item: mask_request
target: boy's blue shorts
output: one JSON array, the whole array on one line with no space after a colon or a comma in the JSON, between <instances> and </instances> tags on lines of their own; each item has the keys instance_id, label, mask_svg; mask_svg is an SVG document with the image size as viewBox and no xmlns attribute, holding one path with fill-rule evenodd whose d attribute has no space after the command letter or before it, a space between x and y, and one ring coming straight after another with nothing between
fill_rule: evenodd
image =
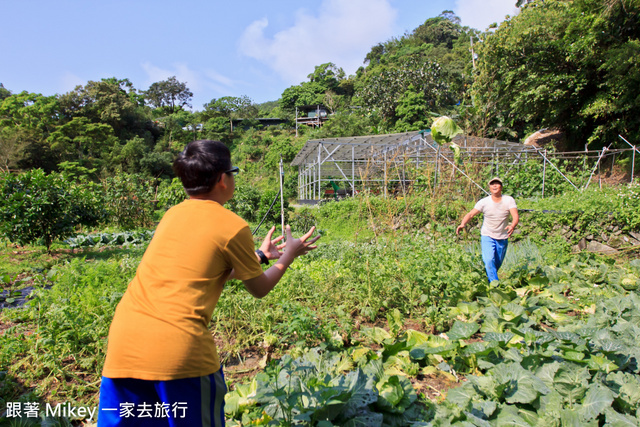
<instances>
[{"instance_id":1,"label":"boy's blue shorts","mask_svg":"<svg viewBox=\"0 0 640 427\"><path fill-rule=\"evenodd\" d=\"M164 381L153 381L125 378L113 378L102 377L98 419L98 427L124 426L149 427L163 426L178 427L187 426L192 427L224 426L224 397L227 391L222 368L215 373L206 376Z\"/></svg>"}]
</instances>

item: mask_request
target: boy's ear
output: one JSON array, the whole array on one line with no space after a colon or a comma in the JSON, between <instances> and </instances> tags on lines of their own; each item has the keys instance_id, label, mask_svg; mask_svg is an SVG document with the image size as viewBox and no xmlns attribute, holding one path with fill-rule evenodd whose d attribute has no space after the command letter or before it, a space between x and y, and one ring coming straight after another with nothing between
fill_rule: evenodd
<instances>
[{"instance_id":1,"label":"boy's ear","mask_svg":"<svg viewBox=\"0 0 640 427\"><path fill-rule=\"evenodd\" d=\"M222 173L219 180L218 181L214 186L214 188L219 188L225 191L228 186L228 184L226 180L228 179L227 174L223 173Z\"/></svg>"}]
</instances>

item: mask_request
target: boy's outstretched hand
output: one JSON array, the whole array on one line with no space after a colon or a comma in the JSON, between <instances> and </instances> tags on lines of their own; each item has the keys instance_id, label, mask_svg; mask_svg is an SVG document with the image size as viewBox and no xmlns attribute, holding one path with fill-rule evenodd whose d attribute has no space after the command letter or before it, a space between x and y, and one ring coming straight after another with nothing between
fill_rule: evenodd
<instances>
[{"instance_id":1,"label":"boy's outstretched hand","mask_svg":"<svg viewBox=\"0 0 640 427\"><path fill-rule=\"evenodd\" d=\"M278 259L282 256L281 250L287 245L284 243L277 245L277 243L283 240L285 236L280 236L275 239L271 239L276 228L274 225L268 232L266 236L259 249L262 251L269 260Z\"/></svg>"},{"instance_id":2,"label":"boy's outstretched hand","mask_svg":"<svg viewBox=\"0 0 640 427\"><path fill-rule=\"evenodd\" d=\"M292 255L295 257L305 254L318 247L314 244L321 236L319 235L307 241L315 231L315 226L311 227L311 229L299 239L293 238L290 225L286 225L285 230L287 237L285 243L277 244L284 239L284 236L280 236L274 239L273 237L276 227L274 226L269 230L259 249L262 251L269 260L279 259L283 254L282 249L287 248L287 250L292 251Z\"/></svg>"},{"instance_id":3,"label":"boy's outstretched hand","mask_svg":"<svg viewBox=\"0 0 640 427\"><path fill-rule=\"evenodd\" d=\"M296 257L307 254L310 251L318 247L314 244L320 237L319 235L310 239L316 227L313 227L301 237L297 239L292 236L291 228L288 224L285 229L286 242L279 245L276 244L282 240L282 236L272 240L272 236L275 229L274 226L268 233L260 248L269 259L279 258L278 262L271 266L259 276L251 279L243 280L245 286L250 293L257 298L261 298L268 294L278 282L289 267ZM286 252L279 251L286 247Z\"/></svg>"},{"instance_id":4,"label":"boy's outstretched hand","mask_svg":"<svg viewBox=\"0 0 640 427\"><path fill-rule=\"evenodd\" d=\"M298 239L293 238L291 228L288 224L285 228L286 240L286 249L288 253L290 250L294 258L306 254L310 251L317 248L317 246L313 244L322 236L319 235L307 241L314 232L315 230L315 226L311 227L311 229L300 238Z\"/></svg>"}]
</instances>

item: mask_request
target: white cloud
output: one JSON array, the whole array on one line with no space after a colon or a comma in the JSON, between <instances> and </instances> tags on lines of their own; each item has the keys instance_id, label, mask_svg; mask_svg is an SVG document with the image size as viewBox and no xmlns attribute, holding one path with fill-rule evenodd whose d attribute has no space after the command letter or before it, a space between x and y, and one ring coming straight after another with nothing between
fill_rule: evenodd
<instances>
[{"instance_id":1,"label":"white cloud","mask_svg":"<svg viewBox=\"0 0 640 427\"><path fill-rule=\"evenodd\" d=\"M219 73L214 70L208 69L204 73L207 79L202 82L206 88L212 89L217 96L222 95L226 96L233 92L238 82Z\"/></svg>"},{"instance_id":2,"label":"white cloud","mask_svg":"<svg viewBox=\"0 0 640 427\"><path fill-rule=\"evenodd\" d=\"M186 64L180 63L174 63L172 69L164 69L147 62L140 64L147 75L147 78L146 86L150 86L153 83L168 79L174 75L178 81L188 84L186 85L192 92L202 88L202 79L200 78L198 73L190 69Z\"/></svg>"},{"instance_id":3,"label":"white cloud","mask_svg":"<svg viewBox=\"0 0 640 427\"><path fill-rule=\"evenodd\" d=\"M305 80L308 74L312 73L315 66L330 62L344 69L347 74L353 74L359 67L372 46L391 37L397 13L391 6L388 0L323 0L313 13L303 9L297 11L293 26L276 32L272 37L268 37L265 33L269 25L267 18L255 21L246 28L239 41L239 48L241 53L264 63L290 84L297 84Z\"/></svg>"},{"instance_id":4,"label":"white cloud","mask_svg":"<svg viewBox=\"0 0 640 427\"><path fill-rule=\"evenodd\" d=\"M234 87L236 83L235 81L229 78L218 73L214 70L207 70L206 72L205 70L205 75L213 82L221 84L222 86L229 87Z\"/></svg>"},{"instance_id":5,"label":"white cloud","mask_svg":"<svg viewBox=\"0 0 640 427\"><path fill-rule=\"evenodd\" d=\"M477 29L483 31L487 29L487 27L493 23L499 23L505 20L505 15L516 16L519 10L515 5L516 0L456 0L454 10L457 16L460 17L462 25Z\"/></svg>"},{"instance_id":6,"label":"white cloud","mask_svg":"<svg viewBox=\"0 0 640 427\"><path fill-rule=\"evenodd\" d=\"M73 90L78 86L84 86L87 82L87 81L74 74L70 72L65 72L60 79L59 87L61 88L60 94L69 92Z\"/></svg>"}]
</instances>

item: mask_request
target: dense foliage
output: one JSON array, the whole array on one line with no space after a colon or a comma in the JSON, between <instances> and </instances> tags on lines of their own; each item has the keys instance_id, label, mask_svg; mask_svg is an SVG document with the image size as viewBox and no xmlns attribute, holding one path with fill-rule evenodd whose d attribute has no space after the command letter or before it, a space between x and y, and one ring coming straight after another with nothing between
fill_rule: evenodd
<instances>
[{"instance_id":1,"label":"dense foliage","mask_svg":"<svg viewBox=\"0 0 640 427\"><path fill-rule=\"evenodd\" d=\"M59 174L46 175L42 170L33 170L19 176L5 174L0 185L0 232L11 241L22 244L36 243L41 239L48 251L55 240L65 238L73 234L78 226L95 226L107 216L100 199L94 192L95 186L74 185Z\"/></svg>"},{"instance_id":2,"label":"dense foliage","mask_svg":"<svg viewBox=\"0 0 640 427\"><path fill-rule=\"evenodd\" d=\"M285 89L278 100L258 105L248 96L223 96L188 111L192 94L186 83L171 77L144 90L135 88L128 79L111 78L88 82L65 94L49 96L26 92L14 94L3 86L0 99L0 166L3 170L33 168L59 172L62 162L75 162L87 168L96 168L98 176L106 177L123 171L166 180L172 178L171 161L187 142L199 138L221 139L234 150L239 146L259 151L262 144L254 130L263 128L259 117L281 118L285 121L276 128L291 146L297 146L293 120L297 107L320 104L327 108L332 118L320 129L297 129L305 136L332 137L426 129L431 126L432 116L452 116L466 133L519 141L540 128L561 129L568 147L578 149L623 144L618 134L635 144L638 139L640 104L635 92L640 82L638 59L640 55L640 5L637 0L552 0L520 2L521 12L505 21L495 31L482 32L461 25L459 18L449 11L428 19L412 31L373 46L355 75L347 75L338 64L326 63L316 66L306 81ZM268 174L263 167L259 176Z\"/></svg>"},{"instance_id":3,"label":"dense foliage","mask_svg":"<svg viewBox=\"0 0 640 427\"><path fill-rule=\"evenodd\" d=\"M503 23L494 34L487 36L478 50L480 57L477 76L471 92L476 110L471 127L478 133L508 139L520 139L541 128L558 128L564 131L571 147L582 150L587 143L598 148L616 142L618 134L626 135L634 140L638 139L640 103L635 93L640 81L640 2L633 0L578 0L572 1L552 0L548 1L535 1L524 7L519 15Z\"/></svg>"},{"instance_id":4,"label":"dense foliage","mask_svg":"<svg viewBox=\"0 0 640 427\"><path fill-rule=\"evenodd\" d=\"M615 189L585 188L591 167L552 160L546 167L557 168L582 190L533 162L503 171L506 193L516 196L523 215L497 285L486 283L477 243L480 228L475 220L465 236L455 237L454 227L480 194L474 186L455 185L438 192L432 170L415 170L412 188L381 188L397 197L382 198L365 191L355 198L292 211L287 202L296 195L297 175L288 165L309 137L334 137L431 128L432 116L450 115L469 133L519 141L542 126L562 129L572 147L609 145L621 134L635 142L640 136L638 0L522 0L521 13L487 34L463 26L448 10L404 35L373 46L355 76L347 76L337 64L317 65L306 82L286 89L279 100L257 106L248 96L214 98L199 111L188 111L192 91L173 77L139 91L125 78L90 81L66 94L47 96L26 92L15 94L0 84L0 222L4 263L0 266L1 304L14 304L26 286L36 290L24 308L0 311L0 412L7 402L74 402L95 405L109 322L153 232L149 230L166 210L187 197L171 170L172 159L188 142L198 138L220 139L231 148L233 163L241 168L235 196L228 206L256 226L276 199L265 228L279 223L279 161L285 164L284 187L288 220L300 232L315 224L324 236L320 248L297 261L278 286L261 302L251 297L237 280L226 285L210 327L221 343L220 354L228 363L250 348L265 358L259 374L243 382L231 377L226 416L240 425L439 425L636 425L640 402L637 344L640 268L633 248L617 259L570 253L571 246L591 235L613 240L622 233L640 231L640 191L637 184ZM332 115L322 128L295 130L291 121L297 106L323 103ZM258 117L276 117L290 121L263 130ZM74 249L48 258L41 250L56 245ZM471 171L481 182L494 170ZM36 253L23 264L14 265L24 252ZM436 389L428 383L435 378L445 385ZM472 61L470 39L478 56Z\"/></svg>"},{"instance_id":5,"label":"dense foliage","mask_svg":"<svg viewBox=\"0 0 640 427\"><path fill-rule=\"evenodd\" d=\"M618 261L589 254L568 254L565 246L513 239L499 283L487 284L475 236L468 240L454 239L453 223L467 207L462 204L441 211L424 204L412 214L431 210L426 225L392 231L403 200L363 198L325 204L310 215L297 211L297 218L324 228L321 247L296 262L277 287L261 301L250 296L239 282L228 283L212 319L211 330L221 340L221 356L229 362L249 347L259 345L274 360L256 375L241 382L233 379L226 409L230 422L259 425L330 425L364 422L368 425L464 425L468 423L553 423L571 419L582 425L619 421L635 422L638 400L633 392L640 378L636 364L635 338L640 268L638 260ZM0 320L9 326L0 336L0 403L62 400L95 405L109 321L143 253L149 233L103 233L77 236L67 242L84 250L67 261L25 278L2 276L4 288L17 289L27 282L37 290L24 309L0 311ZM608 207L616 193L605 193L599 198L574 199L575 208L587 211L590 199L594 209ZM629 202L638 204L635 186L621 191L620 209ZM128 241L133 245L99 258L92 248L120 246ZM559 197L531 207L541 209L564 200ZM428 382L436 377L446 387L433 390ZM388 231L372 232L371 224ZM637 206L626 215L637 215Z\"/></svg>"}]
</instances>

